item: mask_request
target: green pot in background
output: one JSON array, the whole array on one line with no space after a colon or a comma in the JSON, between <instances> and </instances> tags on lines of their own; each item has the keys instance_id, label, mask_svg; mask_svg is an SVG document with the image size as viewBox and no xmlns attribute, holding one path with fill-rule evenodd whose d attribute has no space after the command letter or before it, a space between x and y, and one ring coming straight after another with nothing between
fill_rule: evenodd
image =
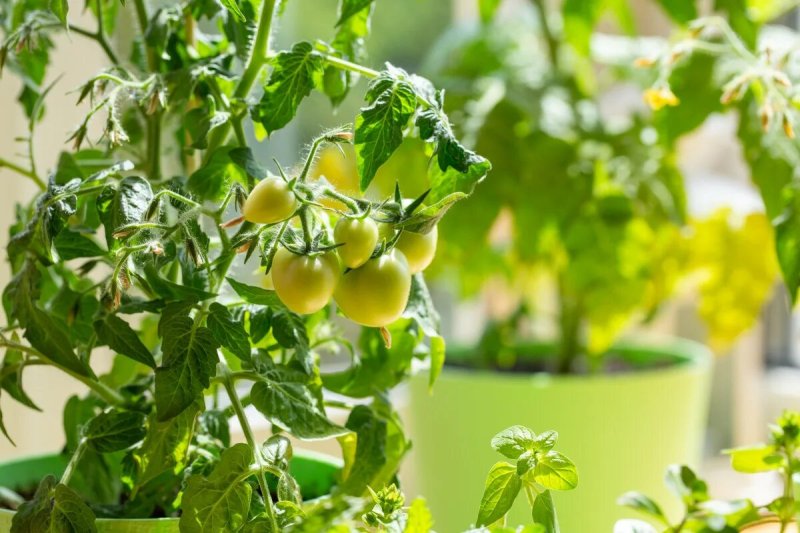
<instances>
[{"instance_id":1,"label":"green pot in background","mask_svg":"<svg viewBox=\"0 0 800 533\"><path fill-rule=\"evenodd\" d=\"M554 495L562 533L610 533L616 520L631 514L615 504L619 495L634 489L655 497L656 501L673 501L663 484L664 469L673 462L697 466L701 459L707 415L712 365L711 351L699 344L684 340L673 339L659 344L619 344L613 351L635 366L657 361L657 366L628 372L582 376L497 372L446 366L430 395L426 372L411 379L408 425L414 445L406 489L425 496L435 519L435 528L441 532L463 531L475 521L488 470L502 457L490 447L491 437L509 426L520 424L539 432L552 429L559 433L558 448L577 464L580 479L576 490ZM509 516L509 525L530 524L529 506L521 495ZM554 352L552 345L524 346L525 354L545 356ZM466 350L447 350L450 362L470 356Z\"/></svg>"},{"instance_id":2,"label":"green pot in background","mask_svg":"<svg viewBox=\"0 0 800 533\"><path fill-rule=\"evenodd\" d=\"M305 492L317 496L327 494L336 483L343 464L339 459L322 454L301 450L297 450L291 460L290 466L291 472ZM16 489L35 489L41 479L50 474L60 477L66 466L69 457L59 454L51 454L31 457L0 463L0 486ZM179 518L157 518L153 519L97 519L96 524L98 533L179 533ZM0 532L9 532L15 512L0 508Z\"/></svg>"}]
</instances>

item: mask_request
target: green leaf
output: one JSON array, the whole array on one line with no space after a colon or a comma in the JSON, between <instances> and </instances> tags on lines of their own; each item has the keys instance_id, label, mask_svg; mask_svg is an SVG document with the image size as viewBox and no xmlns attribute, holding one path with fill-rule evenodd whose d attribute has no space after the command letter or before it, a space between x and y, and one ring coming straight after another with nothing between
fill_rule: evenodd
<instances>
[{"instance_id":1,"label":"green leaf","mask_svg":"<svg viewBox=\"0 0 800 533\"><path fill-rule=\"evenodd\" d=\"M517 473L516 466L507 462L498 462L491 469L487 477L485 488L481 501L476 525L481 526L491 525L504 517L510 509L522 486L522 482Z\"/></svg>"},{"instance_id":2,"label":"green leaf","mask_svg":"<svg viewBox=\"0 0 800 533\"><path fill-rule=\"evenodd\" d=\"M343 23L339 24L334 38L331 44L332 54L355 63L363 64L366 59L365 38L369 35L371 15L373 10L374 3L368 2L364 8L350 16ZM334 106L338 106L347 95L354 82L358 79L359 74L329 65L324 70L322 89L329 98ZM340 0L340 14L345 6L343 4L349 0Z\"/></svg>"},{"instance_id":3,"label":"green leaf","mask_svg":"<svg viewBox=\"0 0 800 533\"><path fill-rule=\"evenodd\" d=\"M406 439L398 415L391 410L391 406L376 399L372 405L358 405L351 412L345 427L354 433L340 438L345 464L342 481L339 486L346 495L362 496L367 493L369 487L383 487L392 481L396 475L403 457L410 448L410 442Z\"/></svg>"},{"instance_id":4,"label":"green leaf","mask_svg":"<svg viewBox=\"0 0 800 533\"><path fill-rule=\"evenodd\" d=\"M167 305L162 312L157 331L162 339L163 364L156 369L155 384L155 398L159 421L165 421L178 415L197 400L201 399L203 390L208 387L218 361L217 350L219 345L208 328L197 325L189 315L191 303L179 302Z\"/></svg>"},{"instance_id":5,"label":"green leaf","mask_svg":"<svg viewBox=\"0 0 800 533\"><path fill-rule=\"evenodd\" d=\"M738 472L747 473L753 473L764 472L778 469L782 466L783 460L781 456L773 445L760 445L762 446L745 447L726 450L723 452L730 456L732 468Z\"/></svg>"},{"instance_id":6,"label":"green leaf","mask_svg":"<svg viewBox=\"0 0 800 533\"><path fill-rule=\"evenodd\" d=\"M538 456L538 461L534 470L534 480L538 483L546 488L554 490L572 490L578 485L578 474L575 466L564 454L551 450L546 453Z\"/></svg>"},{"instance_id":7,"label":"green leaf","mask_svg":"<svg viewBox=\"0 0 800 533\"><path fill-rule=\"evenodd\" d=\"M36 307L30 302L30 308L27 312L27 321L24 336L33 347L54 363L70 370L82 376L93 377L93 372L73 351L72 346L67 328L61 321L56 319L46 312Z\"/></svg>"},{"instance_id":8,"label":"green leaf","mask_svg":"<svg viewBox=\"0 0 800 533\"><path fill-rule=\"evenodd\" d=\"M369 105L362 108L356 120L354 142L360 179L360 189L365 191L372 181L379 167L386 162L402 142L404 129L416 108L416 97L413 86L404 78L408 76L401 70L388 65L388 70L384 71L370 83L366 96Z\"/></svg>"},{"instance_id":9,"label":"green leaf","mask_svg":"<svg viewBox=\"0 0 800 533\"><path fill-rule=\"evenodd\" d=\"M797 302L798 294L800 287L800 188L793 186L789 186L784 190L785 206L783 212L773 221L778 260L787 288L793 304Z\"/></svg>"},{"instance_id":10,"label":"green leaf","mask_svg":"<svg viewBox=\"0 0 800 533\"><path fill-rule=\"evenodd\" d=\"M105 318L94 321L94 329L97 335L98 345L107 345L113 350L133 360L148 366L152 368L156 368L156 363L151 352L147 348L140 339L138 335L127 322L115 315L109 314Z\"/></svg>"},{"instance_id":11,"label":"green leaf","mask_svg":"<svg viewBox=\"0 0 800 533\"><path fill-rule=\"evenodd\" d=\"M277 295L274 290L267 290L260 287L253 286L242 283L231 277L226 277L227 281L242 300L251 304L267 306L274 308L285 309L285 307Z\"/></svg>"},{"instance_id":12,"label":"green leaf","mask_svg":"<svg viewBox=\"0 0 800 533\"><path fill-rule=\"evenodd\" d=\"M267 335L271 328L272 310L268 307L251 309L249 315L249 332L253 343L257 343Z\"/></svg>"},{"instance_id":13,"label":"green leaf","mask_svg":"<svg viewBox=\"0 0 800 533\"><path fill-rule=\"evenodd\" d=\"M247 20L245 16L242 12L238 5L236 0L220 0L220 2L238 21L243 23Z\"/></svg>"},{"instance_id":14,"label":"green leaf","mask_svg":"<svg viewBox=\"0 0 800 533\"><path fill-rule=\"evenodd\" d=\"M392 339L391 347L387 347L379 328L363 328L359 340L361 355L349 368L341 372L323 375L323 382L326 388L332 391L352 397L362 398L384 393L399 383L410 373L411 365L419 339L417 335L410 330L411 321L401 320L387 327Z\"/></svg>"},{"instance_id":15,"label":"green leaf","mask_svg":"<svg viewBox=\"0 0 800 533\"><path fill-rule=\"evenodd\" d=\"M486 164L486 159L469 150L458 141L452 131L448 118L440 108L429 108L419 114L416 120L420 135L423 140L436 143L436 152L439 169L445 173L450 167L461 173L468 173L473 166L480 167Z\"/></svg>"},{"instance_id":16,"label":"green leaf","mask_svg":"<svg viewBox=\"0 0 800 533\"><path fill-rule=\"evenodd\" d=\"M544 526L544 533L560 533L556 511L551 492L548 490L537 495L532 507L532 516L534 523Z\"/></svg>"},{"instance_id":17,"label":"green leaf","mask_svg":"<svg viewBox=\"0 0 800 533\"><path fill-rule=\"evenodd\" d=\"M49 8L52 13L57 17L64 27L68 26L67 22L67 18L69 10L69 5L68 0L49 0Z\"/></svg>"},{"instance_id":18,"label":"green leaf","mask_svg":"<svg viewBox=\"0 0 800 533\"><path fill-rule=\"evenodd\" d=\"M707 484L702 480L698 478L694 471L687 466L683 465L669 465L665 478L665 482L667 486L673 493L681 498L686 505L694 505L698 502L705 501L709 499L708 495Z\"/></svg>"},{"instance_id":19,"label":"green leaf","mask_svg":"<svg viewBox=\"0 0 800 533\"><path fill-rule=\"evenodd\" d=\"M299 42L294 45L290 51L280 52L272 61L273 68L261 99L251 110L253 120L261 124L269 134L283 127L290 122L295 115L301 101L310 94L311 90L321 82L324 64L322 57L309 42Z\"/></svg>"},{"instance_id":20,"label":"green leaf","mask_svg":"<svg viewBox=\"0 0 800 533\"><path fill-rule=\"evenodd\" d=\"M247 444L239 443L224 451L218 464L207 478L199 475L192 475L188 479L182 501L182 514L180 520L180 531L187 533L226 533L239 530L247 520L252 494L252 486L246 482L253 459L253 453Z\"/></svg>"},{"instance_id":21,"label":"green leaf","mask_svg":"<svg viewBox=\"0 0 800 533\"><path fill-rule=\"evenodd\" d=\"M141 446L134 450L133 455L136 473L134 483L135 491L166 472L181 473L187 465L188 451L194 432L195 423L202 404L197 402L172 419L165 421L159 421L155 413L151 414L148 418L147 425L148 430Z\"/></svg>"},{"instance_id":22,"label":"green leaf","mask_svg":"<svg viewBox=\"0 0 800 533\"><path fill-rule=\"evenodd\" d=\"M340 26L350 18L370 6L375 0L341 0L339 10L339 18L335 26Z\"/></svg>"},{"instance_id":23,"label":"green leaf","mask_svg":"<svg viewBox=\"0 0 800 533\"><path fill-rule=\"evenodd\" d=\"M472 193L476 185L484 179L492 167L491 162L478 156L475 162L469 165L466 172L460 172L453 168L443 171L438 165L430 167L429 178L431 191L426 200L427 206L418 213L431 217L434 213L429 212L436 206L435 212L442 211L445 206L449 207L454 201Z\"/></svg>"},{"instance_id":24,"label":"green leaf","mask_svg":"<svg viewBox=\"0 0 800 533\"><path fill-rule=\"evenodd\" d=\"M287 310L278 312L273 314L271 320L272 333L276 340L282 347L294 350L294 357L298 362L307 374L312 374L314 366L314 360L310 348L307 330L303 318L296 314Z\"/></svg>"},{"instance_id":25,"label":"green leaf","mask_svg":"<svg viewBox=\"0 0 800 533\"><path fill-rule=\"evenodd\" d=\"M146 179L136 176L129 176L122 179L117 186L109 185L104 188L96 200L98 214L105 228L106 239L109 250L116 242L113 235L117 228L129 224L135 223L142 220L149 207L153 197L153 193L150 184Z\"/></svg>"},{"instance_id":26,"label":"green leaf","mask_svg":"<svg viewBox=\"0 0 800 533\"><path fill-rule=\"evenodd\" d=\"M480 18L483 23L489 23L494 17L496 12L500 5L502 0L478 0L478 6Z\"/></svg>"},{"instance_id":27,"label":"green leaf","mask_svg":"<svg viewBox=\"0 0 800 533\"><path fill-rule=\"evenodd\" d=\"M649 497L639 492L632 491L624 494L618 498L617 503L618 505L630 508L636 510L656 519L668 525L667 519L659 505Z\"/></svg>"},{"instance_id":28,"label":"green leaf","mask_svg":"<svg viewBox=\"0 0 800 533\"><path fill-rule=\"evenodd\" d=\"M328 438L344 434L347 430L335 424L328 419L318 400L305 383L294 381L282 381L267 379L254 383L251 392L252 404L272 423L289 432L296 437L305 440L315 440ZM281 377L282 373L275 376Z\"/></svg>"},{"instance_id":29,"label":"green leaf","mask_svg":"<svg viewBox=\"0 0 800 533\"><path fill-rule=\"evenodd\" d=\"M430 293L421 272L412 276L411 288L408 303L403 315L403 317L414 319L428 337L439 337L440 317L434 306Z\"/></svg>"},{"instance_id":30,"label":"green leaf","mask_svg":"<svg viewBox=\"0 0 800 533\"><path fill-rule=\"evenodd\" d=\"M66 261L78 258L98 257L106 255L106 251L101 248L96 242L85 234L77 231L67 230L62 230L54 240L53 244L61 260Z\"/></svg>"},{"instance_id":31,"label":"green leaf","mask_svg":"<svg viewBox=\"0 0 800 533\"><path fill-rule=\"evenodd\" d=\"M0 407L0 431L12 445L16 446L15 442L11 438L4 423L2 410Z\"/></svg>"},{"instance_id":32,"label":"green leaf","mask_svg":"<svg viewBox=\"0 0 800 533\"><path fill-rule=\"evenodd\" d=\"M146 432L144 422L146 417L141 413L126 411L112 411L102 413L91 420L87 425L84 431L84 436L95 450L101 453L109 453L126 449L140 441L145 437Z\"/></svg>"},{"instance_id":33,"label":"green leaf","mask_svg":"<svg viewBox=\"0 0 800 533\"><path fill-rule=\"evenodd\" d=\"M7 349L0 365L0 373L3 377L0 380L0 389L5 390L14 399L24 405L35 410L42 411L25 392L22 385L22 374L24 367L24 357L21 351L11 349ZM17 344L20 340L17 334L13 333L10 339Z\"/></svg>"},{"instance_id":34,"label":"green leaf","mask_svg":"<svg viewBox=\"0 0 800 533\"><path fill-rule=\"evenodd\" d=\"M246 175L242 168L232 160L231 154L236 148L224 146L215 150L206 164L193 173L189 178L187 184L189 190L203 200L218 201L222 199L230 189L232 182L247 183Z\"/></svg>"},{"instance_id":35,"label":"green leaf","mask_svg":"<svg viewBox=\"0 0 800 533\"><path fill-rule=\"evenodd\" d=\"M420 498L416 498L408 508L406 526L402 533L429 533L433 526L433 518L431 513L426 504L424 499Z\"/></svg>"},{"instance_id":36,"label":"green leaf","mask_svg":"<svg viewBox=\"0 0 800 533\"><path fill-rule=\"evenodd\" d=\"M497 434L491 441L492 448L506 457L512 459L516 459L521 455L527 451L532 451L536 438L536 434L528 428L520 425L515 425L504 430Z\"/></svg>"},{"instance_id":37,"label":"green leaf","mask_svg":"<svg viewBox=\"0 0 800 533\"><path fill-rule=\"evenodd\" d=\"M444 338L440 336L435 336L430 338L430 357L429 384L429 391L432 391L434 385L442 371L446 357L446 346Z\"/></svg>"},{"instance_id":38,"label":"green leaf","mask_svg":"<svg viewBox=\"0 0 800 533\"><path fill-rule=\"evenodd\" d=\"M230 159L237 165L244 170L247 175L256 180L261 180L269 175L269 171L258 162L249 147L238 147L233 149L229 153Z\"/></svg>"},{"instance_id":39,"label":"green leaf","mask_svg":"<svg viewBox=\"0 0 800 533\"><path fill-rule=\"evenodd\" d=\"M207 320L207 325L215 339L220 345L228 349L237 357L243 361L250 361L251 349L250 341L242 321L234 319L227 307L215 302L209 308L209 314Z\"/></svg>"},{"instance_id":40,"label":"green leaf","mask_svg":"<svg viewBox=\"0 0 800 533\"><path fill-rule=\"evenodd\" d=\"M666 13L676 22L684 25L698 17L696 6L694 0L658 0L658 2Z\"/></svg>"},{"instance_id":41,"label":"green leaf","mask_svg":"<svg viewBox=\"0 0 800 533\"><path fill-rule=\"evenodd\" d=\"M78 494L65 485L57 482L54 476L48 474L40 483L32 500L26 502L19 507L12 520L11 533L85 533L96 533L95 520L95 515Z\"/></svg>"}]
</instances>

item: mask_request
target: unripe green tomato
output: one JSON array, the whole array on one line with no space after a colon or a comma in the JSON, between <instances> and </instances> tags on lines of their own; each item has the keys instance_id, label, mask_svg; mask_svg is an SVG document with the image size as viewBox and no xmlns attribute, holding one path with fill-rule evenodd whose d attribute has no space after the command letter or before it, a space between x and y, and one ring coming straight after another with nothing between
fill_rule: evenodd
<instances>
[{"instance_id":1,"label":"unripe green tomato","mask_svg":"<svg viewBox=\"0 0 800 533\"><path fill-rule=\"evenodd\" d=\"M371 218L356 219L343 217L338 220L334 229L334 239L337 244L343 244L336 249L342 262L347 268L358 268L369 260L377 244L379 234L377 225Z\"/></svg>"},{"instance_id":2,"label":"unripe green tomato","mask_svg":"<svg viewBox=\"0 0 800 533\"><path fill-rule=\"evenodd\" d=\"M298 207L298 203L294 193L290 190L288 185L283 179L276 177L268 177L257 183L245 201L242 211L245 220L255 223L264 224L271 224L285 220L293 215Z\"/></svg>"},{"instance_id":3,"label":"unripe green tomato","mask_svg":"<svg viewBox=\"0 0 800 533\"><path fill-rule=\"evenodd\" d=\"M339 263L335 253L329 252L314 256L297 255L285 248L281 248L275 255L270 273L276 293L283 303L292 311L299 314L309 314L318 311L326 306L332 297L340 275Z\"/></svg>"},{"instance_id":4,"label":"unripe green tomato","mask_svg":"<svg viewBox=\"0 0 800 533\"><path fill-rule=\"evenodd\" d=\"M435 225L433 229L426 234L415 233L407 231L403 231L396 244L396 248L403 252L407 259L411 273L415 274L422 271L429 266L435 255L438 238L438 229Z\"/></svg>"},{"instance_id":5,"label":"unripe green tomato","mask_svg":"<svg viewBox=\"0 0 800 533\"><path fill-rule=\"evenodd\" d=\"M334 299L338 306L347 317L355 322L368 327L383 327L395 321L401 316L407 305L411 283L411 276L406 258L399 250L393 250L388 253L369 260L361 267L351 270L343 275L335 291Z\"/></svg>"}]
</instances>

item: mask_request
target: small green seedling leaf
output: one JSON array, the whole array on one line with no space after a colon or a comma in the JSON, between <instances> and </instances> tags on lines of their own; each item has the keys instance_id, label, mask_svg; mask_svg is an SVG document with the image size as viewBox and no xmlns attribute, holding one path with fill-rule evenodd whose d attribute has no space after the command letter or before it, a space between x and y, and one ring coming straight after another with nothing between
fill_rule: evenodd
<instances>
[{"instance_id":1,"label":"small green seedling leaf","mask_svg":"<svg viewBox=\"0 0 800 533\"><path fill-rule=\"evenodd\" d=\"M495 464L491 469L487 477L484 493L480 505L476 525L481 526L490 525L501 519L509 510L513 504L522 486L522 482L516 471L516 466L510 463L502 461Z\"/></svg>"}]
</instances>

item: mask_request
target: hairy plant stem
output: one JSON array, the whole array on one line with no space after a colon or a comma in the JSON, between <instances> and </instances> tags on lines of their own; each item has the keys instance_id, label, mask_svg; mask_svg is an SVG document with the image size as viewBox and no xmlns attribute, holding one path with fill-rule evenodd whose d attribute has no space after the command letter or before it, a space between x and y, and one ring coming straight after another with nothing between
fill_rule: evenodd
<instances>
[{"instance_id":1,"label":"hairy plant stem","mask_svg":"<svg viewBox=\"0 0 800 533\"><path fill-rule=\"evenodd\" d=\"M50 365L63 371L84 384L108 403L112 405L123 405L126 401L118 392L101 382L75 372L70 369L60 365L42 353L35 349L6 339L0 336L0 345L10 349L15 350L36 356Z\"/></svg>"},{"instance_id":2,"label":"hairy plant stem","mask_svg":"<svg viewBox=\"0 0 800 533\"><path fill-rule=\"evenodd\" d=\"M36 174L36 173L30 170L27 170L22 167L4 159L0 158L0 168L6 168L32 180L41 190L46 190L46 185Z\"/></svg>"},{"instance_id":3,"label":"hairy plant stem","mask_svg":"<svg viewBox=\"0 0 800 533\"><path fill-rule=\"evenodd\" d=\"M243 99L247 97L261 69L267 63L269 38L276 4L276 0L263 0L260 11L256 34L242 75L234 91L234 98ZM214 129L209 138L208 147L204 156L204 162L207 162L214 150L226 142L229 136L231 125L229 121ZM241 117L235 120L242 121Z\"/></svg>"},{"instance_id":4,"label":"hairy plant stem","mask_svg":"<svg viewBox=\"0 0 800 533\"><path fill-rule=\"evenodd\" d=\"M231 401L231 406L239 421L246 440L252 451L258 468L256 475L263 495L267 517L271 524L272 530L277 531L279 530L275 516L274 505L264 471L263 459L252 430L241 403L235 388L235 382L227 366L221 358L221 362L219 366L223 385Z\"/></svg>"},{"instance_id":5,"label":"hairy plant stem","mask_svg":"<svg viewBox=\"0 0 800 533\"><path fill-rule=\"evenodd\" d=\"M88 444L87 438L81 438L66 467L60 479L60 483L67 486Z\"/></svg>"}]
</instances>

